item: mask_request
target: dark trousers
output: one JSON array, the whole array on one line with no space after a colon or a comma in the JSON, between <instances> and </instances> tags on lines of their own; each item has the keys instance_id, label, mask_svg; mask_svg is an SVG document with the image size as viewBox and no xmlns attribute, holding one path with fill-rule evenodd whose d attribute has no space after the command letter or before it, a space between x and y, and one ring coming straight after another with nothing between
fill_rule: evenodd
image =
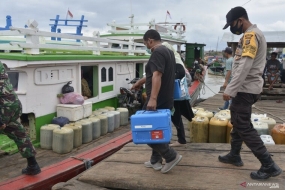
<instances>
[{"instance_id":1,"label":"dark trousers","mask_svg":"<svg viewBox=\"0 0 285 190\"><path fill-rule=\"evenodd\" d=\"M169 144L148 144L152 149L152 153L150 161L152 165L158 162L162 162L162 158L164 158L167 164L175 159L177 154L175 150L170 147Z\"/></svg>"},{"instance_id":2,"label":"dark trousers","mask_svg":"<svg viewBox=\"0 0 285 190\"><path fill-rule=\"evenodd\" d=\"M251 121L252 105L259 99L260 95L245 93L241 93L239 92L236 97L232 98L232 103L230 107L231 115L231 121L233 125L233 129L231 133L232 141L231 140L232 148L240 149L242 145L243 140L244 141L246 145L250 148L254 155L258 158L266 152L267 150L263 142L257 132L253 127Z\"/></svg>"},{"instance_id":3,"label":"dark trousers","mask_svg":"<svg viewBox=\"0 0 285 190\"><path fill-rule=\"evenodd\" d=\"M176 128L177 129L177 133L178 141L180 144L186 144L185 134L184 125L182 119L182 114L188 121L192 121L192 119L194 116L189 100L183 100L179 101L174 101L174 105L175 111L173 115L171 117L172 122Z\"/></svg>"}]
</instances>

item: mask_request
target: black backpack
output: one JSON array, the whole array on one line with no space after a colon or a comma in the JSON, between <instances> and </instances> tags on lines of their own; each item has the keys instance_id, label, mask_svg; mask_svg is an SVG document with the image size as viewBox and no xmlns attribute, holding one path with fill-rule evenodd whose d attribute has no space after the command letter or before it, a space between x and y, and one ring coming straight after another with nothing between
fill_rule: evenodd
<instances>
[{"instance_id":1,"label":"black backpack","mask_svg":"<svg viewBox=\"0 0 285 190\"><path fill-rule=\"evenodd\" d=\"M62 127L67 124L69 123L69 119L65 117L55 117L53 118L51 123L54 124L56 124L60 126L61 127Z\"/></svg>"},{"instance_id":2,"label":"black backpack","mask_svg":"<svg viewBox=\"0 0 285 190\"><path fill-rule=\"evenodd\" d=\"M70 81L62 87L62 94L73 92L74 92L74 88L71 86L69 85L73 82Z\"/></svg>"}]
</instances>

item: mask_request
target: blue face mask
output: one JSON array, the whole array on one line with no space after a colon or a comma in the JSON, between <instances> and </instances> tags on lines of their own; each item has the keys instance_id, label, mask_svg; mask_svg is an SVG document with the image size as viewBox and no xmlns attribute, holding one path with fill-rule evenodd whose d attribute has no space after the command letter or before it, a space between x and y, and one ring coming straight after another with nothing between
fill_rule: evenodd
<instances>
[{"instance_id":1,"label":"blue face mask","mask_svg":"<svg viewBox=\"0 0 285 190\"><path fill-rule=\"evenodd\" d=\"M148 49L147 47L146 51L148 54L152 54L152 53L151 49Z\"/></svg>"}]
</instances>

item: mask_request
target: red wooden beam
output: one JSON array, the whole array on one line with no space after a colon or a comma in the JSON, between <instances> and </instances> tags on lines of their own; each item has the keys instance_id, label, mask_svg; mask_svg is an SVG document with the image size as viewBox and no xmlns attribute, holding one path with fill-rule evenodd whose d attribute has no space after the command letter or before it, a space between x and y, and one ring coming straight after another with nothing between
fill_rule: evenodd
<instances>
[{"instance_id":1,"label":"red wooden beam","mask_svg":"<svg viewBox=\"0 0 285 190\"><path fill-rule=\"evenodd\" d=\"M18 177L0 183L0 190L10 190L27 189L31 190L36 189L34 190L43 189L50 189L55 184L61 182L65 182L70 179L81 173L85 170L85 166L83 162L79 160L73 158L69 158L62 161L52 165L42 168L42 172L35 176L22 175ZM95 164L99 162L117 151L121 148L126 144L132 141L132 137L131 132L128 132L103 144L85 152L75 155L75 157L80 158L86 159L93 160Z\"/></svg>"}]
</instances>

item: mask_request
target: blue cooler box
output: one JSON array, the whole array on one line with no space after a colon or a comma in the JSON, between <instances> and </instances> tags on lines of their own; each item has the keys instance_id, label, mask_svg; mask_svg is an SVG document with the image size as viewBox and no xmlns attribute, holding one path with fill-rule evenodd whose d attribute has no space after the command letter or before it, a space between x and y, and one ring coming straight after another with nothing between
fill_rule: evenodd
<instances>
[{"instance_id":1,"label":"blue cooler box","mask_svg":"<svg viewBox=\"0 0 285 190\"><path fill-rule=\"evenodd\" d=\"M181 95L180 81L179 79L176 79L174 85L174 99L180 99L182 94Z\"/></svg>"},{"instance_id":2,"label":"blue cooler box","mask_svg":"<svg viewBox=\"0 0 285 190\"><path fill-rule=\"evenodd\" d=\"M131 123L133 142L136 144L150 144L169 143L171 139L172 135L171 122L171 111L168 109L159 109L155 111L148 111L140 110L142 111L137 111L136 114L131 116Z\"/></svg>"}]
</instances>

